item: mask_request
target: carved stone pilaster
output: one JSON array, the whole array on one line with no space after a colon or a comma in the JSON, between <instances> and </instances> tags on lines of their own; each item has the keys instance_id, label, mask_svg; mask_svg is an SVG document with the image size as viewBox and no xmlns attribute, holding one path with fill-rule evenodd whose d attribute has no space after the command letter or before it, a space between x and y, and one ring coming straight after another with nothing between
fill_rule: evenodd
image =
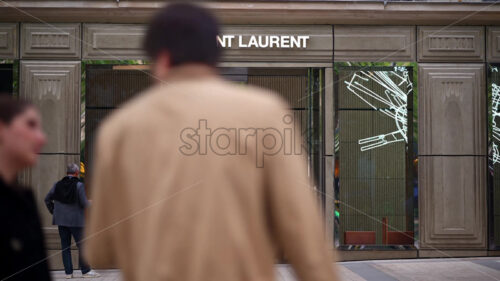
<instances>
[{"instance_id":1,"label":"carved stone pilaster","mask_svg":"<svg viewBox=\"0 0 500 281\"><path fill-rule=\"evenodd\" d=\"M50 58L65 59L80 59L81 53L80 24L76 23L72 24L41 24L27 23L21 25L21 58L26 59Z\"/></svg>"},{"instance_id":2,"label":"carved stone pilaster","mask_svg":"<svg viewBox=\"0 0 500 281\"><path fill-rule=\"evenodd\" d=\"M486 155L486 103L484 79L484 64L419 64L419 154L424 155Z\"/></svg>"},{"instance_id":3,"label":"carved stone pilaster","mask_svg":"<svg viewBox=\"0 0 500 281\"><path fill-rule=\"evenodd\" d=\"M480 62L485 60L484 48L484 27L480 26L418 26L418 62L449 62L453 61L460 62Z\"/></svg>"},{"instance_id":4,"label":"carved stone pilaster","mask_svg":"<svg viewBox=\"0 0 500 281\"><path fill-rule=\"evenodd\" d=\"M46 145L43 149L42 153L80 153L80 97L81 69L79 61L58 62L40 61L21 61L21 70L20 97L30 101L37 105L41 112L43 128L47 135L48 141Z\"/></svg>"},{"instance_id":5,"label":"carved stone pilaster","mask_svg":"<svg viewBox=\"0 0 500 281\"><path fill-rule=\"evenodd\" d=\"M18 58L18 23L0 23L0 59L14 59Z\"/></svg>"},{"instance_id":6,"label":"carved stone pilaster","mask_svg":"<svg viewBox=\"0 0 500 281\"><path fill-rule=\"evenodd\" d=\"M487 29L487 46L486 44L487 58L488 62L500 62L500 26L488 26Z\"/></svg>"},{"instance_id":7,"label":"carved stone pilaster","mask_svg":"<svg viewBox=\"0 0 500 281\"><path fill-rule=\"evenodd\" d=\"M486 249L487 244L486 183L486 156L419 156L419 203L420 249Z\"/></svg>"}]
</instances>

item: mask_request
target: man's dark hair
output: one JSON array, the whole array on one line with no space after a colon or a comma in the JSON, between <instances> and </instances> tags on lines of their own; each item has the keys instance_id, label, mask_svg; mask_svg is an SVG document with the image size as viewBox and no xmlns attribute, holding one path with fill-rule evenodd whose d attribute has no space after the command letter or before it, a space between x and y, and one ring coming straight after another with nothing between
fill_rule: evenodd
<instances>
[{"instance_id":1,"label":"man's dark hair","mask_svg":"<svg viewBox=\"0 0 500 281\"><path fill-rule=\"evenodd\" d=\"M216 19L210 12L203 8L190 4L183 4L178 3L171 4L162 9L153 19L147 32L144 43L144 47L147 53L152 59L156 59L160 53L165 51L170 55L171 65L175 66L187 63L200 63L212 66L216 65L219 53L216 38L218 34L218 25Z\"/></svg>"}]
</instances>

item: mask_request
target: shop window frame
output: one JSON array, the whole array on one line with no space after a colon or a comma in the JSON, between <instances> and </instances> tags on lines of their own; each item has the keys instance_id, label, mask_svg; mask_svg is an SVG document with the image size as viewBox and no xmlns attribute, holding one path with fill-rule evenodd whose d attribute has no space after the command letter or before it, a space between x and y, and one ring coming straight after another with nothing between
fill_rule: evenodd
<instances>
[{"instance_id":1,"label":"shop window frame","mask_svg":"<svg viewBox=\"0 0 500 281\"><path fill-rule=\"evenodd\" d=\"M418 65L414 62L335 62L333 71L334 91L334 152L335 164L339 164L339 158L341 153L339 150L339 137L340 133L339 126L339 78L339 70L347 68L358 68L361 70L372 68L377 68L390 70L396 67L409 67L411 70L412 88L413 86L412 108L413 112L412 119L412 134L413 132L412 148L407 145L408 149L412 149L413 151L412 159L409 159L415 164L414 169L409 178L406 178L407 184L414 185L413 202L413 244L401 245L368 244L364 245L340 245L340 235L344 235L340 232L339 217L337 214L341 215L338 210L340 202L339 199L339 176L336 172L338 168L341 174L341 168L334 166L334 182L335 188L334 197L334 238L335 248L343 251L362 250L413 250L418 249L419 234L418 201L418 90L417 86L418 76ZM383 227L381 220L379 225Z\"/></svg>"}]
</instances>

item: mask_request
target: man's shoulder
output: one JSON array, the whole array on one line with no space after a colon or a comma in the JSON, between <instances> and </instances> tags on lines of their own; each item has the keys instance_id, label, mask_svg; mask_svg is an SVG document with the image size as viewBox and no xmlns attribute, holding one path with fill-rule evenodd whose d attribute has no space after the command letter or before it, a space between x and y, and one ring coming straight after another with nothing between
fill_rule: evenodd
<instances>
[{"instance_id":1,"label":"man's shoulder","mask_svg":"<svg viewBox=\"0 0 500 281\"><path fill-rule=\"evenodd\" d=\"M282 110L289 108L285 101L273 91L249 85L242 85L219 79L208 79L195 82L185 82L154 86L127 102L119 109L114 111L102 124L100 131L101 138L122 138L127 129L152 123L150 119L157 117L154 113L166 113L161 110L176 108L175 112L170 110L169 113L190 114L194 111L215 111L229 116L230 112L240 112L240 113L252 111L263 116L275 115ZM203 102L196 100L203 98Z\"/></svg>"}]
</instances>

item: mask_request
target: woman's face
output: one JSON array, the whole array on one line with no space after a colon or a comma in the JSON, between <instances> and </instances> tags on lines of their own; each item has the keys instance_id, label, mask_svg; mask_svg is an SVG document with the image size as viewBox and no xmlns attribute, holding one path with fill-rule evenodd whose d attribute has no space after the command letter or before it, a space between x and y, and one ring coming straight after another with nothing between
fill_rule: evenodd
<instances>
[{"instance_id":1,"label":"woman's face","mask_svg":"<svg viewBox=\"0 0 500 281\"><path fill-rule=\"evenodd\" d=\"M0 148L5 156L14 164L22 168L32 166L36 164L38 158L38 154L41 150L46 141L46 137L41 126L41 118L39 112L33 107L29 107L22 112L23 113L17 115L9 124L4 124L0 123Z\"/></svg>"}]
</instances>

